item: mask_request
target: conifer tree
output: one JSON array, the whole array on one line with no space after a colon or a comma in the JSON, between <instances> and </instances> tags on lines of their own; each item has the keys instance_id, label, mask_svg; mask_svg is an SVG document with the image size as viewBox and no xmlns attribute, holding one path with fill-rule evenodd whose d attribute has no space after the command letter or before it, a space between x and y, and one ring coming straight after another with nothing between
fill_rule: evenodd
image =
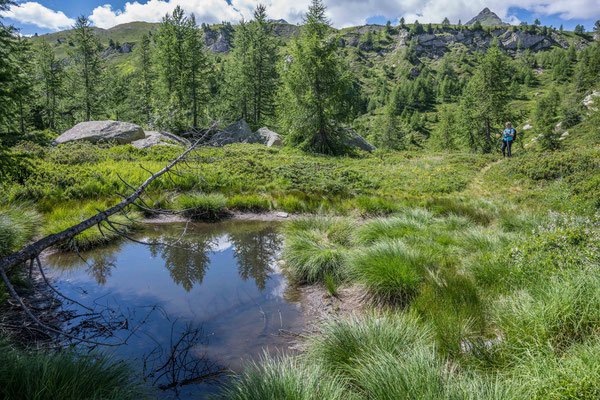
<instances>
[{"instance_id":1,"label":"conifer tree","mask_svg":"<svg viewBox=\"0 0 600 400\"><path fill-rule=\"evenodd\" d=\"M472 134L470 144L476 151L478 149L488 153L492 147L492 131L499 129L508 117L509 113L508 107L509 99L508 85L509 79L508 64L505 56L499 48L497 41L494 41L478 66L473 77L469 82L461 99L461 113L465 128Z\"/></svg>"},{"instance_id":2,"label":"conifer tree","mask_svg":"<svg viewBox=\"0 0 600 400\"><path fill-rule=\"evenodd\" d=\"M72 68L70 68L75 100L84 106L85 121L90 121L92 114L96 111L101 80L102 68L102 62L99 56L100 43L97 36L93 31L89 20L84 16L79 16L73 28L73 32L71 38L74 44L74 48L70 52L70 56L73 62Z\"/></svg>"},{"instance_id":3,"label":"conifer tree","mask_svg":"<svg viewBox=\"0 0 600 400\"><path fill-rule=\"evenodd\" d=\"M559 133L555 128L556 117L558 105L560 100L558 94L554 89L552 91L538 100L535 107L533 116L536 131L540 136L539 142L543 150L553 150L559 147Z\"/></svg>"},{"instance_id":4,"label":"conifer tree","mask_svg":"<svg viewBox=\"0 0 600 400\"><path fill-rule=\"evenodd\" d=\"M187 19L187 28L184 43L184 52L186 55L185 64L185 85L188 89L191 102L192 125L194 128L198 126L198 118L199 108L207 102L208 98L208 83L207 76L209 68L209 63L208 58L203 47L202 33L198 28L194 15Z\"/></svg>"},{"instance_id":5,"label":"conifer tree","mask_svg":"<svg viewBox=\"0 0 600 400\"><path fill-rule=\"evenodd\" d=\"M14 72L14 77L12 90L12 94L16 104L17 110L19 130L21 134L25 134L26 119L33 97L32 88L33 90L33 80L32 80L34 65L32 62L33 54L31 47L31 42L25 38L19 36L16 40L14 51L14 56L17 67Z\"/></svg>"},{"instance_id":6,"label":"conifer tree","mask_svg":"<svg viewBox=\"0 0 600 400\"><path fill-rule=\"evenodd\" d=\"M138 73L138 83L139 87L141 111L144 116L147 124L150 122L152 109L152 99L155 76L153 68L151 48L150 47L150 39L148 35L144 34L140 41L140 45L138 49L137 67Z\"/></svg>"},{"instance_id":7,"label":"conifer tree","mask_svg":"<svg viewBox=\"0 0 600 400\"><path fill-rule=\"evenodd\" d=\"M281 123L287 133L287 139L292 145L304 149L329 154L339 153L345 149L344 139L346 135L339 123L347 117L351 109L348 103L348 94L352 89L352 76L350 70L342 62L337 53L337 40L328 40L329 22L325 15L326 9L321 0L312 0L309 10L304 19L305 25L299 39L293 39L289 49L290 55L285 62L283 70L283 87L280 106Z\"/></svg>"},{"instance_id":8,"label":"conifer tree","mask_svg":"<svg viewBox=\"0 0 600 400\"><path fill-rule=\"evenodd\" d=\"M54 51L47 41L41 40L36 53L35 62L37 71L38 83L41 93L41 97L43 112L45 119L44 124L51 129L56 129L55 121L58 109L57 102L62 93L63 82L64 78L64 72L61 61L57 59Z\"/></svg>"}]
</instances>

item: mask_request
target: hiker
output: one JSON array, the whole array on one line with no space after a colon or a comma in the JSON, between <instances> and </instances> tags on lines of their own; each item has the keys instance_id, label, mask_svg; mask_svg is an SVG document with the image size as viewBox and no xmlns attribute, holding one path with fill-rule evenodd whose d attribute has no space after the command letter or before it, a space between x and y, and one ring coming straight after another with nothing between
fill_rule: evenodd
<instances>
[{"instance_id":1,"label":"hiker","mask_svg":"<svg viewBox=\"0 0 600 400\"><path fill-rule=\"evenodd\" d=\"M504 157L509 156L507 157L512 157L512 151L511 153L512 144L515 139L516 135L516 131L512 127L511 121L506 123L506 128L503 132L503 140L501 149Z\"/></svg>"}]
</instances>

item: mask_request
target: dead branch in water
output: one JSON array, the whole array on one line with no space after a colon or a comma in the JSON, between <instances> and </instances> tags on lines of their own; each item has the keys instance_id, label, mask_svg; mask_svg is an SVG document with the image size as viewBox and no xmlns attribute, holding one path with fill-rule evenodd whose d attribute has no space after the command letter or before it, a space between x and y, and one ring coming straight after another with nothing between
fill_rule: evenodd
<instances>
[{"instance_id":1,"label":"dead branch in water","mask_svg":"<svg viewBox=\"0 0 600 400\"><path fill-rule=\"evenodd\" d=\"M192 130L191 135L196 138L195 142L170 163L161 170L154 173L140 165L140 167L151 175L140 185L136 188L128 183L119 176L123 183L134 192L128 196L119 194L123 199L120 203L104 211L98 210L98 213L82 222L57 233L49 235L5 257L0 260L0 274L11 296L15 299L26 315L41 331L58 335L76 342L82 342L94 345L104 345L117 346L126 343L135 330L121 343L113 344L108 344L76 336L42 322L31 310L18 294L7 275L10 270L21 265L25 265L29 260L29 277L35 260L38 266L45 283L58 295L91 311L92 309L78 302L67 297L54 288L46 278L39 257L42 252L51 247L70 241L75 242L74 238L86 230L96 226L104 236L103 228L109 230L124 238L136 241L116 226L124 225L110 220L110 217L120 212L126 214L126 209L130 206L135 206L147 212L157 214L166 213L162 210L154 209L145 202L142 197L149 186L157 179L163 176L169 177L171 173L181 176L184 172L176 167L181 163L187 164L189 154L202 145L218 125L217 121L207 131ZM75 244L75 252L82 258ZM109 329L103 325L102 329Z\"/></svg>"}]
</instances>

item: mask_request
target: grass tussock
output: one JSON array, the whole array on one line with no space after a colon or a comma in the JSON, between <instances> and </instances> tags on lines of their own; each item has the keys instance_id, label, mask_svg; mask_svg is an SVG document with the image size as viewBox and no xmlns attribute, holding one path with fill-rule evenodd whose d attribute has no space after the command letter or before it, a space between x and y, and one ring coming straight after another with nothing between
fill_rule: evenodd
<instances>
[{"instance_id":1,"label":"grass tussock","mask_svg":"<svg viewBox=\"0 0 600 400\"><path fill-rule=\"evenodd\" d=\"M227 216L228 212L226 208L227 201L224 195L218 194L206 194L197 193L193 194L184 194L179 196L176 201L177 208L183 211L183 215L195 221L206 221L211 222L220 220Z\"/></svg>"},{"instance_id":2,"label":"grass tussock","mask_svg":"<svg viewBox=\"0 0 600 400\"><path fill-rule=\"evenodd\" d=\"M425 273L429 270L435 269L435 258L431 255L417 249L409 247L400 240L379 242L369 247L360 250L354 253L350 263L350 272L353 279L363 284L376 296L385 302L396 303L404 303L410 298L417 293L423 282Z\"/></svg>"},{"instance_id":3,"label":"grass tussock","mask_svg":"<svg viewBox=\"0 0 600 400\"><path fill-rule=\"evenodd\" d=\"M64 400L91 399L124 400L145 398L147 394L137 378L130 368L122 362L115 362L106 357L98 355L86 355L64 352L48 354L40 352L30 353L10 348L7 344L0 344L0 397L6 399L60 399Z\"/></svg>"},{"instance_id":4,"label":"grass tussock","mask_svg":"<svg viewBox=\"0 0 600 400\"><path fill-rule=\"evenodd\" d=\"M3 256L22 247L33 238L40 221L40 216L35 212L24 208L14 207L0 211L0 256Z\"/></svg>"},{"instance_id":5,"label":"grass tussock","mask_svg":"<svg viewBox=\"0 0 600 400\"><path fill-rule=\"evenodd\" d=\"M343 218L322 217L314 218L301 218L288 224L284 246L284 255L287 269L296 280L309 283L323 282L326 275L337 282L347 278L348 246L350 242L350 237L353 227L351 220Z\"/></svg>"},{"instance_id":6,"label":"grass tussock","mask_svg":"<svg viewBox=\"0 0 600 400\"><path fill-rule=\"evenodd\" d=\"M353 369L361 359L370 354L381 352L386 352L396 356L400 356L419 347L428 346L430 342L430 332L412 315L380 315L370 314L362 318L355 317L348 319L333 320L324 324L321 329L321 334L313 337L309 346L309 357L311 361L317 363L330 373L350 376Z\"/></svg>"},{"instance_id":7,"label":"grass tussock","mask_svg":"<svg viewBox=\"0 0 600 400\"><path fill-rule=\"evenodd\" d=\"M241 375L236 376L230 384L223 390L221 398L232 400L278 400L282 399L299 400L312 400L316 398L331 400L350 400L358 398L349 394L344 388L343 384L337 377L329 377L325 380L323 370L317 366L306 365L297 358L290 357L282 358L273 358L265 357L260 364L250 364Z\"/></svg>"}]
</instances>

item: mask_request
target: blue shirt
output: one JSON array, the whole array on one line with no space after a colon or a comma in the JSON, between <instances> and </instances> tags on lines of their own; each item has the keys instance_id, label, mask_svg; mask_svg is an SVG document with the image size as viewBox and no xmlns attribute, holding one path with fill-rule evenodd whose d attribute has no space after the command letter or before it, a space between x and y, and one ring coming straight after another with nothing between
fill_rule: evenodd
<instances>
[{"instance_id":1,"label":"blue shirt","mask_svg":"<svg viewBox=\"0 0 600 400\"><path fill-rule=\"evenodd\" d=\"M511 141L515 138L514 137L515 130L513 128L507 129L509 128L505 129L503 133L503 137L505 141ZM513 136L510 136L511 133Z\"/></svg>"}]
</instances>

